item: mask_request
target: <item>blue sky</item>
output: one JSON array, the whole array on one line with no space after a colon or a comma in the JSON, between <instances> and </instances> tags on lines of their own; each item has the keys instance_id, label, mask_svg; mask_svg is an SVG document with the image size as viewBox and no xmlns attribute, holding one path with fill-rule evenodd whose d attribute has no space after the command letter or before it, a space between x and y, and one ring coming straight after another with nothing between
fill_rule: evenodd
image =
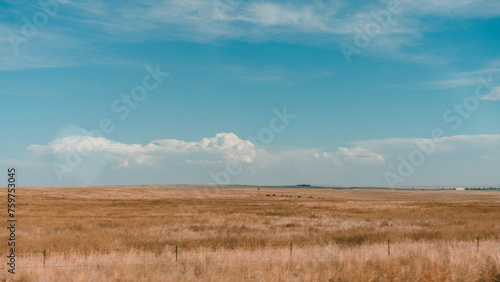
<instances>
[{"instance_id":1,"label":"blue sky","mask_svg":"<svg viewBox=\"0 0 500 282\"><path fill-rule=\"evenodd\" d=\"M0 90L1 166L19 168L19 184L29 186L68 186L114 184L198 183L241 184L288 184L409 186L416 185L500 185L500 50L500 1L409 1L226 1L97 1L44 0L40 1L0 1ZM95 129L97 134L84 134Z\"/></svg>"}]
</instances>

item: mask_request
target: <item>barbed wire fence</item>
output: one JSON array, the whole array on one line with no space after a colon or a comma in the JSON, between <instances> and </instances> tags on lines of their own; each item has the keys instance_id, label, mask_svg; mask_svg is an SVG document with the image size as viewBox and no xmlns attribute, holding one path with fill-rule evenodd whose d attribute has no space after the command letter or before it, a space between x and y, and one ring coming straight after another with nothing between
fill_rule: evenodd
<instances>
[{"instance_id":1,"label":"barbed wire fence","mask_svg":"<svg viewBox=\"0 0 500 282\"><path fill-rule=\"evenodd\" d=\"M125 249L110 249L90 250L72 249L65 251L52 251L45 249L38 251L19 252L18 258L21 265L15 268L22 269L49 268L90 268L115 267L138 266L162 266L192 259L199 259L201 254L203 258L216 259L230 259L231 261L254 262L265 260L272 260L277 257L280 262L287 259L293 260L298 248L299 254L312 258L318 253L308 251L301 247L294 249L293 242L289 242L289 246L283 245L273 247L274 249L245 250L241 252L252 254L252 257L235 257L223 252L212 251L211 253L189 250L185 252L178 246L166 246L157 250ZM69 254L74 255L80 253L87 255L88 258L94 255L105 255L114 254L111 252L119 252L123 254L130 253L142 253L144 261L153 258L159 262L151 263L128 263L118 264L94 263L70 264L66 265L56 264L66 260L64 257ZM388 241L384 252L383 244L378 244L380 248L380 254L390 257L395 257L408 253L409 249L405 243ZM469 251L481 252L481 241L479 237L467 246ZM326 255L323 253L319 254L321 259L338 259L342 256L334 253ZM493 249L500 251L500 245L496 244ZM491 251L493 246L488 246L487 250ZM32 266L23 266L27 264L39 264ZM466 241L460 241L462 247ZM0 269L4 270L9 269L2 266ZM432 242L419 242L421 243L432 244ZM229 251L237 251L237 249L233 249ZM60 259L55 259L58 257L63 257Z\"/></svg>"}]
</instances>

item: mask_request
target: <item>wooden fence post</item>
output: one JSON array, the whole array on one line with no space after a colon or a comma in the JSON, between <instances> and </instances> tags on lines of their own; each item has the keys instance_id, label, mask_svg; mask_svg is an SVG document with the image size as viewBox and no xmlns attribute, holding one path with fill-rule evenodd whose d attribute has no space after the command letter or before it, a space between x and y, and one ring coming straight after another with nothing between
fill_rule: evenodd
<instances>
[{"instance_id":1,"label":"wooden fence post","mask_svg":"<svg viewBox=\"0 0 500 282\"><path fill-rule=\"evenodd\" d=\"M479 237L477 237L477 252L479 252Z\"/></svg>"},{"instance_id":2,"label":"wooden fence post","mask_svg":"<svg viewBox=\"0 0 500 282\"><path fill-rule=\"evenodd\" d=\"M175 249L176 257L176 263L178 260L178 247L177 245Z\"/></svg>"},{"instance_id":3,"label":"wooden fence post","mask_svg":"<svg viewBox=\"0 0 500 282\"><path fill-rule=\"evenodd\" d=\"M388 240L388 254L390 257L390 240Z\"/></svg>"},{"instance_id":4,"label":"wooden fence post","mask_svg":"<svg viewBox=\"0 0 500 282\"><path fill-rule=\"evenodd\" d=\"M43 253L43 266L45 266L46 256L46 251L44 248Z\"/></svg>"},{"instance_id":5,"label":"wooden fence post","mask_svg":"<svg viewBox=\"0 0 500 282\"><path fill-rule=\"evenodd\" d=\"M292 248L293 244L294 243L290 242L290 258L292 258Z\"/></svg>"}]
</instances>

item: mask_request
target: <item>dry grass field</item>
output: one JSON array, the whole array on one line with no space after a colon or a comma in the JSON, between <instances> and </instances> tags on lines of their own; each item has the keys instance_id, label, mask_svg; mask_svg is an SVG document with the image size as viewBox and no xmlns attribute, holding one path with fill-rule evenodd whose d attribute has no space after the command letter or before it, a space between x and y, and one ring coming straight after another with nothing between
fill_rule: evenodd
<instances>
[{"instance_id":1,"label":"dry grass field","mask_svg":"<svg viewBox=\"0 0 500 282\"><path fill-rule=\"evenodd\" d=\"M232 188L216 189L197 186L128 186L124 187L57 188L20 188L16 190L18 224L16 233L18 262L15 275L8 274L3 262L1 281L500 281L500 192L470 191L401 191L367 190L281 189ZM7 233L2 231L0 240L7 250ZM6 188L0 194L6 205ZM480 246L477 250L476 237L480 237ZM178 246L178 259L176 263L175 246ZM391 248L388 256L388 239Z\"/></svg>"}]
</instances>

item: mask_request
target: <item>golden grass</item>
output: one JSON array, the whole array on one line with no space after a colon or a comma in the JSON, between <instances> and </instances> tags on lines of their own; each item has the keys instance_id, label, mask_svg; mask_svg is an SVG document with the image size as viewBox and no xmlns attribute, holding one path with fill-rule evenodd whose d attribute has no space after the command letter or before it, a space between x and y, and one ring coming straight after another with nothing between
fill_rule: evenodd
<instances>
[{"instance_id":1,"label":"golden grass","mask_svg":"<svg viewBox=\"0 0 500 282\"><path fill-rule=\"evenodd\" d=\"M197 281L435 281L500 281L500 193L480 191L418 191L273 189L237 188L216 189L203 187L149 186L143 187L41 188L17 188L18 238L18 272L14 277L2 269L1 280L12 279L23 281ZM387 256L387 240L391 240L391 256ZM179 246L179 262L175 262L175 246ZM42 266L44 248L47 252L46 267ZM476 237L481 237L479 253L476 249ZM290 258L289 242L293 242L293 254ZM6 241L6 234L2 233L0 240ZM4 189L0 195L5 200L6 193Z\"/></svg>"}]
</instances>

